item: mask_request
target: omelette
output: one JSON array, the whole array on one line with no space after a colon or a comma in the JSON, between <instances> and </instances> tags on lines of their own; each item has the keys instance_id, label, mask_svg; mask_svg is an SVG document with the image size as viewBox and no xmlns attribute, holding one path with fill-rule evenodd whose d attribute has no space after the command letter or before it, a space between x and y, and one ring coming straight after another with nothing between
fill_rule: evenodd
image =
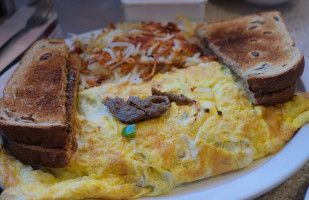
<instances>
[{"instance_id":1,"label":"omelette","mask_svg":"<svg viewBox=\"0 0 309 200\"><path fill-rule=\"evenodd\" d=\"M309 121L309 97L299 92L288 102L271 107L253 106L245 90L226 66L216 62L208 62L182 69L178 69L162 74L155 75L151 81L133 85L128 83L117 84L109 83L80 91L78 102L78 112L76 118L78 126L76 136L78 148L72 158L70 166L58 169L44 168L37 170L23 164L11 156L1 145L0 152L0 183L5 189L0 199L85 199L89 198L120 199L137 198L143 196L155 196L167 193L180 184L206 178L248 166L252 161L279 151L283 146L295 133L299 128ZM143 99L151 96L151 87L155 87L163 91L178 94L183 94L197 102L192 105L178 105L173 102L168 111L160 117L136 123L134 139L121 136L122 129L127 126L116 119L101 101L108 97L120 97L126 99L130 96L138 96Z\"/></svg>"},{"instance_id":2,"label":"omelette","mask_svg":"<svg viewBox=\"0 0 309 200\"><path fill-rule=\"evenodd\" d=\"M80 37L75 42L73 51L78 52L82 60L83 65L77 102L76 125L76 137L78 148L71 158L70 165L64 168L51 168L43 167L36 169L23 164L8 153L0 138L0 185L5 189L0 196L2 200L25 199L59 200L84 199L127 199L166 194L180 184L207 178L246 167L253 161L279 151L309 119L309 96L305 93L296 93L290 101L270 107L254 106L243 86L225 65L216 62L214 57L203 55L198 47L194 32L195 25L191 23L177 24L170 23L164 24L152 23L122 24L112 25L100 34L84 42ZM183 95L196 103L181 106L175 102L171 102L167 110L160 116L131 124L120 122L103 102L109 98L121 98L126 101L130 96L145 99L151 97L153 88L163 92L178 95ZM134 135L125 138L123 133L130 125L134 127Z\"/></svg>"}]
</instances>

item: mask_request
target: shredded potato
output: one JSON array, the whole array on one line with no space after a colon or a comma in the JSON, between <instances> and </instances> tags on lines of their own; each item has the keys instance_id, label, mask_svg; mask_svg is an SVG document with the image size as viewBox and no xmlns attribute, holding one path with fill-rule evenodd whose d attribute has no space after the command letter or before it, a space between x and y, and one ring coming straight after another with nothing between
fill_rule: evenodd
<instances>
[{"instance_id":1,"label":"shredded potato","mask_svg":"<svg viewBox=\"0 0 309 200\"><path fill-rule=\"evenodd\" d=\"M187 67L198 64L202 60L211 60L214 58L198 53L202 51L198 47L196 38L192 37L194 33L195 24L190 22L181 21L184 23L157 23L151 22L147 23L143 22L134 24L122 24L112 25L102 31L102 34L95 37L91 37L89 41L83 43L83 39L77 38L74 44L76 48L72 51L78 52L83 61L83 76L86 80L82 81L81 89L98 86L109 81L114 82L128 82L131 84L138 84L142 82L151 80L155 74L169 71L175 68L180 68Z\"/></svg>"}]
</instances>

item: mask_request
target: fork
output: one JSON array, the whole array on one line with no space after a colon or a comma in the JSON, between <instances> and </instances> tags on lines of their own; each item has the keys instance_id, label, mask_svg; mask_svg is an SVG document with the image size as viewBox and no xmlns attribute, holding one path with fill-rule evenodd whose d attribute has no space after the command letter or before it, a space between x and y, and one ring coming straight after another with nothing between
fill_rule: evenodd
<instances>
[{"instance_id":1,"label":"fork","mask_svg":"<svg viewBox=\"0 0 309 200\"><path fill-rule=\"evenodd\" d=\"M37 4L34 12L27 22L25 27L18 32L5 42L0 48L0 52L14 39L31 30L31 29L44 24L52 17L54 12L53 1L51 0L39 0Z\"/></svg>"}]
</instances>

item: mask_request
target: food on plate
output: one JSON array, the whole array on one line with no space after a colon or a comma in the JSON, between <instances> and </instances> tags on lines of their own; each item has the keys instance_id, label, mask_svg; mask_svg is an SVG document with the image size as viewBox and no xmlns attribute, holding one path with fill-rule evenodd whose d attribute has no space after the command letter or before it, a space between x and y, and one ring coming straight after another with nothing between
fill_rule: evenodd
<instances>
[{"instance_id":1,"label":"food on plate","mask_svg":"<svg viewBox=\"0 0 309 200\"><path fill-rule=\"evenodd\" d=\"M152 95L162 96L166 96L171 102L174 102L178 105L189 105L195 103L195 100L191 99L187 97L182 94L178 95L172 93L164 92L161 91L155 88L152 88Z\"/></svg>"},{"instance_id":2,"label":"food on plate","mask_svg":"<svg viewBox=\"0 0 309 200\"><path fill-rule=\"evenodd\" d=\"M151 96L144 99L140 99L139 97L129 96L128 100L124 101L123 99L118 97L114 98L108 98L103 100L103 104L107 106L112 114L120 121L126 123L134 123L139 122L144 120L158 117L165 113L168 109L170 105L169 99L165 96L158 96L154 95L156 96Z\"/></svg>"},{"instance_id":3,"label":"food on plate","mask_svg":"<svg viewBox=\"0 0 309 200\"><path fill-rule=\"evenodd\" d=\"M138 97L133 96L129 96L128 100L124 101L123 99L118 97L114 98L107 98L103 100L103 104L107 106L112 114L120 121L126 123L134 123L148 119L155 118L160 116L166 112L170 106L170 102L174 102L178 105L186 105L194 103L195 101L190 99L183 95L176 95L171 93L163 92L157 89L152 88L152 96L142 99Z\"/></svg>"},{"instance_id":4,"label":"food on plate","mask_svg":"<svg viewBox=\"0 0 309 200\"><path fill-rule=\"evenodd\" d=\"M129 125L122 130L122 135L123 137L127 137L131 138L135 137L135 126L137 125L133 124L130 124L132 125Z\"/></svg>"},{"instance_id":5,"label":"food on plate","mask_svg":"<svg viewBox=\"0 0 309 200\"><path fill-rule=\"evenodd\" d=\"M242 17L225 21L201 25L196 29L197 36L203 40L205 48L209 48L211 50L227 64L242 81L250 94L252 100L255 105L272 105L284 102L292 98L296 87L296 83L303 72L304 68L304 56L295 45L282 17L280 12L274 11L272 12L266 12Z\"/></svg>"},{"instance_id":6,"label":"food on plate","mask_svg":"<svg viewBox=\"0 0 309 200\"><path fill-rule=\"evenodd\" d=\"M163 73L178 68L184 68L196 64L197 58L204 59L205 62L216 59L216 56L202 56L198 43L198 39L194 37L194 30L195 24L184 22L180 24L170 23L165 24L152 22L143 22L134 24L119 24L116 26L110 26L102 31L104 32L97 36L93 36L87 40L79 38L74 42L75 47L74 51L80 54L83 65L80 88L87 88L101 85L110 82L118 81L118 83L122 83L128 81L133 84L138 84L144 81L150 80L156 73Z\"/></svg>"},{"instance_id":7,"label":"food on plate","mask_svg":"<svg viewBox=\"0 0 309 200\"><path fill-rule=\"evenodd\" d=\"M77 93L77 83L80 64L80 60L77 54L68 54L68 49L64 41L60 39L45 39L35 43L27 52L21 61L19 66L9 80L4 90L4 96L0 101L0 129L5 141L5 145L11 154L26 164L33 165L41 165L51 167L63 167L67 165L76 145L73 131L75 111L75 101Z\"/></svg>"},{"instance_id":8,"label":"food on plate","mask_svg":"<svg viewBox=\"0 0 309 200\"><path fill-rule=\"evenodd\" d=\"M71 158L68 166L61 168L42 167L38 169L22 163L11 155L3 146L4 140L0 140L0 185L5 188L0 199L125 199L146 196L155 196L167 193L180 184L206 178L246 167L253 161L279 151L287 141L291 139L298 129L309 121L309 96L305 93L296 93L288 102L267 107L253 105L248 94L242 84L232 73L228 67L215 61L213 57L203 54L198 47L198 41L193 34L196 23L155 23L119 24L103 30L102 34L92 36L88 41L79 37L74 44L73 52L78 52L82 60L81 81L78 94L74 128L77 147ZM143 120L136 120L124 121L123 115L118 117L122 105L130 110L135 109L147 114ZM147 117L148 113L156 113L156 118ZM171 40L173 45L166 50L166 46ZM153 46L158 39L160 47ZM93 67L93 63L99 63Z\"/></svg>"},{"instance_id":9,"label":"food on plate","mask_svg":"<svg viewBox=\"0 0 309 200\"><path fill-rule=\"evenodd\" d=\"M79 96L76 129L76 139L79 146L71 159L71 165L64 168L43 168L39 170L34 170L30 167L22 164L2 148L0 155L0 176L1 184L5 189L2 195L2 199L23 197L27 199L72 199L103 198L108 199L135 198L143 196L155 196L169 192L172 188L185 182L189 182L209 177L242 168L250 164L254 160L276 152L292 137L297 130L309 120L309 99L304 94L298 93L288 102L269 107L253 106L245 90L237 79L233 76L228 68L216 62L201 63L195 66L155 75L151 81L133 85L127 82L122 84L110 83L80 91ZM117 97L126 99L130 96L138 96L142 99L152 96L151 87L156 87L162 91L177 94L182 94L197 102L193 105L178 105L173 101L167 112L160 117L139 122L135 124L134 133L135 137L123 137L122 132L128 125L119 121L102 102L103 99Z\"/></svg>"}]
</instances>

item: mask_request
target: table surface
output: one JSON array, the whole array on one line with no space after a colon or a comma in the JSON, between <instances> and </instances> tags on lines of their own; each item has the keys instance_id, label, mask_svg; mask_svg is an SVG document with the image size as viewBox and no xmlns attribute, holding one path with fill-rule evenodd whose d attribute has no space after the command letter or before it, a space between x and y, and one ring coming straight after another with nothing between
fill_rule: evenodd
<instances>
[{"instance_id":1,"label":"table surface","mask_svg":"<svg viewBox=\"0 0 309 200\"><path fill-rule=\"evenodd\" d=\"M205 21L210 22L219 21L236 17L254 13L273 10L277 10L281 12L293 38L294 38L296 46L301 50L306 57L309 57L309 0L292 0L286 3L276 6L266 7L254 5L240 0L209 0L206 6L205 17ZM306 192L309 186L309 160L296 174L280 185L267 193L257 198L256 200L303 200Z\"/></svg>"}]
</instances>

